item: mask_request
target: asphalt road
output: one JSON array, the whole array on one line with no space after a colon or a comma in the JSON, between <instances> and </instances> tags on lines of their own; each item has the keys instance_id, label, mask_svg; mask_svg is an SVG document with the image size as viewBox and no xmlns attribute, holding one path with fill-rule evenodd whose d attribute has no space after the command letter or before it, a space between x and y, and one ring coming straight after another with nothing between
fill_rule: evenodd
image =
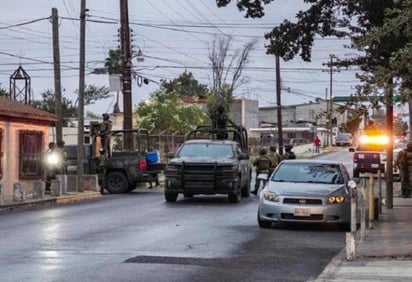
<instances>
[{"instance_id":1,"label":"asphalt road","mask_svg":"<svg viewBox=\"0 0 412 282\"><path fill-rule=\"evenodd\" d=\"M0 213L0 281L224 281L306 281L316 278L330 261L345 246L345 233L339 231L335 226L313 225L306 226L296 225L277 226L270 229L260 229L257 224L256 216L258 199L254 196L243 198L239 204L231 204L222 196L202 196L191 198L179 197L177 203L168 203L164 201L162 188L150 189L138 189L129 194L106 195L100 200L62 206L56 206ZM343 150L321 158L350 158L352 154Z\"/></svg>"}]
</instances>

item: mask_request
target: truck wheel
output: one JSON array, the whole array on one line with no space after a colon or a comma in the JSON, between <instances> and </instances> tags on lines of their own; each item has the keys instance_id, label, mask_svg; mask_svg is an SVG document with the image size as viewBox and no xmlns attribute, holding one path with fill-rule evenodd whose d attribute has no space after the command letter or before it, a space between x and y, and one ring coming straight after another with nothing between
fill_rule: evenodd
<instances>
[{"instance_id":1,"label":"truck wheel","mask_svg":"<svg viewBox=\"0 0 412 282\"><path fill-rule=\"evenodd\" d=\"M228 199L230 203L239 203L241 199L241 193L242 191L240 182L240 178L239 177L237 184L238 182L238 186L234 193L232 193L228 194Z\"/></svg>"},{"instance_id":2,"label":"truck wheel","mask_svg":"<svg viewBox=\"0 0 412 282\"><path fill-rule=\"evenodd\" d=\"M128 181L126 177L122 172L115 171L107 174L105 181L105 189L109 191L111 193L123 193L127 191L128 189Z\"/></svg>"},{"instance_id":3,"label":"truck wheel","mask_svg":"<svg viewBox=\"0 0 412 282\"><path fill-rule=\"evenodd\" d=\"M359 178L359 172L357 170L353 170L353 177L355 178Z\"/></svg>"},{"instance_id":4,"label":"truck wheel","mask_svg":"<svg viewBox=\"0 0 412 282\"><path fill-rule=\"evenodd\" d=\"M165 191L164 196L165 194L165 200L168 202L176 202L178 195L178 193L168 192Z\"/></svg>"},{"instance_id":5,"label":"truck wheel","mask_svg":"<svg viewBox=\"0 0 412 282\"><path fill-rule=\"evenodd\" d=\"M250 197L250 191L251 183L249 178L246 184L242 189L241 196L246 198Z\"/></svg>"}]
</instances>

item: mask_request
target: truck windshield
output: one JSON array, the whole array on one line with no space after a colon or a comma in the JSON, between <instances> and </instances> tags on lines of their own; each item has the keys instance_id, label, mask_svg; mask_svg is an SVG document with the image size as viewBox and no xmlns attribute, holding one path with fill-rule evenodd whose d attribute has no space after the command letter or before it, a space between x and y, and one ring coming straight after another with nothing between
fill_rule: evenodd
<instances>
[{"instance_id":1,"label":"truck windshield","mask_svg":"<svg viewBox=\"0 0 412 282\"><path fill-rule=\"evenodd\" d=\"M179 157L202 157L223 158L233 158L234 156L233 150L231 144L217 144L199 143L194 144L184 144L181 149L179 153Z\"/></svg>"}]
</instances>

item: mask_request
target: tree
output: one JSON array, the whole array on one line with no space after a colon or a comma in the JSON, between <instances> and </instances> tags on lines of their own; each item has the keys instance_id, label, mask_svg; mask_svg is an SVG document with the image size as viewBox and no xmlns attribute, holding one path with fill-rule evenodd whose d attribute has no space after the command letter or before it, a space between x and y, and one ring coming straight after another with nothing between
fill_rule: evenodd
<instances>
[{"instance_id":1,"label":"tree","mask_svg":"<svg viewBox=\"0 0 412 282\"><path fill-rule=\"evenodd\" d=\"M118 49L110 49L109 51L109 55L105 60L105 67L109 68L108 69L109 74L122 74L122 66L121 51L118 47Z\"/></svg>"},{"instance_id":2,"label":"tree","mask_svg":"<svg viewBox=\"0 0 412 282\"><path fill-rule=\"evenodd\" d=\"M0 85L0 96L8 96L9 95L7 90L2 87L1 88L1 83Z\"/></svg>"},{"instance_id":3,"label":"tree","mask_svg":"<svg viewBox=\"0 0 412 282\"><path fill-rule=\"evenodd\" d=\"M33 106L44 111L55 114L55 102L56 104L55 96L54 92L51 90L46 90L45 92L41 93L42 100L35 100L32 102L32 106ZM69 119L77 116L77 109L73 104L73 102L65 97L62 97L62 114L63 120L62 122L63 126L68 126L69 120Z\"/></svg>"},{"instance_id":4,"label":"tree","mask_svg":"<svg viewBox=\"0 0 412 282\"><path fill-rule=\"evenodd\" d=\"M207 119L205 112L202 108L195 103L197 99L209 96L209 91L206 85L199 84L192 74L185 71L176 79L169 81L163 80L159 90L151 94L149 102L141 102L135 112L138 117L138 123L139 127L145 128L152 132L157 133L166 130L183 134L192 129L199 124L204 124ZM194 100L192 104L186 104L181 102L185 97L189 97Z\"/></svg>"},{"instance_id":5,"label":"tree","mask_svg":"<svg viewBox=\"0 0 412 282\"><path fill-rule=\"evenodd\" d=\"M109 75L120 75L123 73L122 60L121 55L121 51L118 47L118 49L114 49L109 50L109 55L105 60L105 65L108 69ZM120 112L119 105L119 92L117 92L116 101L116 102L113 108L113 112L116 113Z\"/></svg>"},{"instance_id":6,"label":"tree","mask_svg":"<svg viewBox=\"0 0 412 282\"><path fill-rule=\"evenodd\" d=\"M87 85L85 91L84 95L85 101L84 105L90 105L95 103L96 101L107 98L112 97L107 87L100 87L92 85ZM41 94L41 100L34 100L32 105L37 108L51 113L55 113L55 92L51 90L47 90ZM77 98L74 102L65 97L62 97L62 108L63 126L68 126L70 118L76 118L78 114L77 109L77 104L78 102ZM94 116L90 113L87 113L88 116ZM77 89L74 93L78 93Z\"/></svg>"},{"instance_id":7,"label":"tree","mask_svg":"<svg viewBox=\"0 0 412 282\"><path fill-rule=\"evenodd\" d=\"M209 90L207 86L199 83L194 77L192 73L186 71L181 74L178 78L170 81L162 80L161 83L161 88L168 92L175 92L180 93L178 94L182 96L193 97L206 98L209 94Z\"/></svg>"},{"instance_id":8,"label":"tree","mask_svg":"<svg viewBox=\"0 0 412 282\"><path fill-rule=\"evenodd\" d=\"M91 105L95 103L96 101L113 97L113 94L110 94L110 91L108 87L103 86L99 87L94 85L86 85L86 88L84 92L84 105ZM73 105L77 106L78 100L78 98ZM75 93L78 94L78 90L76 90Z\"/></svg>"},{"instance_id":9,"label":"tree","mask_svg":"<svg viewBox=\"0 0 412 282\"><path fill-rule=\"evenodd\" d=\"M249 54L253 49L256 43L256 40L249 41L244 45L243 49L236 50L233 54L229 54L232 38L231 36L226 36L224 37L214 37L209 55L209 59L212 65L212 73L213 77L212 86L212 91L213 95L208 103L208 107L209 115L211 115L215 112L217 107L221 105L225 108L226 112L230 112L230 107L235 89L241 85L247 82L242 76L243 70L248 61Z\"/></svg>"},{"instance_id":10,"label":"tree","mask_svg":"<svg viewBox=\"0 0 412 282\"><path fill-rule=\"evenodd\" d=\"M189 105L182 103L182 96L175 92L168 92L163 89L155 93L150 102L141 102L135 112L138 117L138 127L145 128L154 133L158 133L162 131L166 130L172 133L176 132L180 134L183 134L193 129L197 124L204 124L207 119L205 112L196 104L191 104Z\"/></svg>"}]
</instances>

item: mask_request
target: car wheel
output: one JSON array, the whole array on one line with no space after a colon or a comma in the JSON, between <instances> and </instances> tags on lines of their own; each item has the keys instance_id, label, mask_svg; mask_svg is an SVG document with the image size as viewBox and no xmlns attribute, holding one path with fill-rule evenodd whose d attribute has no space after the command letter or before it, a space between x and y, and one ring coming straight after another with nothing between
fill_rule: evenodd
<instances>
[{"instance_id":1,"label":"car wheel","mask_svg":"<svg viewBox=\"0 0 412 282\"><path fill-rule=\"evenodd\" d=\"M260 218L259 211L257 214L257 218L258 224L260 228L270 228L272 225L273 224L269 221L263 220Z\"/></svg>"},{"instance_id":2,"label":"car wheel","mask_svg":"<svg viewBox=\"0 0 412 282\"><path fill-rule=\"evenodd\" d=\"M246 185L242 188L242 192L241 196L246 198L250 197L250 193L251 181L250 176L248 180L247 178Z\"/></svg>"},{"instance_id":3,"label":"car wheel","mask_svg":"<svg viewBox=\"0 0 412 282\"><path fill-rule=\"evenodd\" d=\"M165 192L165 200L168 202L176 202L178 195L178 193L170 192Z\"/></svg>"},{"instance_id":4,"label":"car wheel","mask_svg":"<svg viewBox=\"0 0 412 282\"><path fill-rule=\"evenodd\" d=\"M127 191L129 187L127 178L124 173L116 171L107 174L105 180L105 189L110 193L123 193Z\"/></svg>"}]
</instances>

